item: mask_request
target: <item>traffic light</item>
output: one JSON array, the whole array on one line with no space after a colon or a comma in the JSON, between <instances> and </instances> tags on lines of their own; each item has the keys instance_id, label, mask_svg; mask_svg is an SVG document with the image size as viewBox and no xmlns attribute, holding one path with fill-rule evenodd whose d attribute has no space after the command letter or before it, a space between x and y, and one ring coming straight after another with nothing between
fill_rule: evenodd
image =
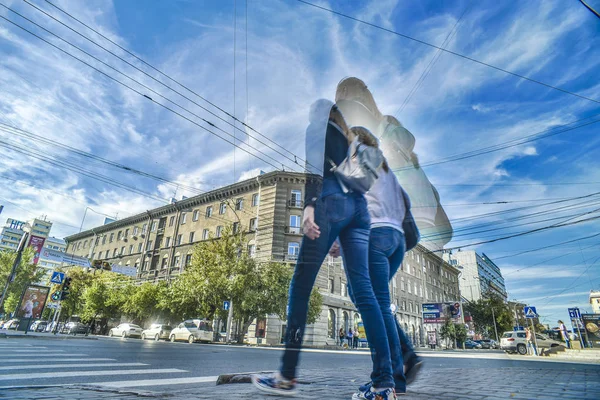
<instances>
[{"instance_id":1,"label":"traffic light","mask_svg":"<svg viewBox=\"0 0 600 400\"><path fill-rule=\"evenodd\" d=\"M62 288L61 293L61 300L65 300L68 296L70 292L70 287L72 279L73 278L67 277L65 277Z\"/></svg>"},{"instance_id":2,"label":"traffic light","mask_svg":"<svg viewBox=\"0 0 600 400\"><path fill-rule=\"evenodd\" d=\"M56 290L56 291L52 293L51 298L53 301L57 301L61 299L61 292L60 290Z\"/></svg>"}]
</instances>

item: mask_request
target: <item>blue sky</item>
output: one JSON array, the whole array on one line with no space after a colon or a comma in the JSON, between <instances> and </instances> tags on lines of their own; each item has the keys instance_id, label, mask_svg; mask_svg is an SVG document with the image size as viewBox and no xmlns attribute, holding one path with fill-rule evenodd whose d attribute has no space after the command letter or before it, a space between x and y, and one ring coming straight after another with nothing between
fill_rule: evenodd
<instances>
[{"instance_id":1,"label":"blue sky","mask_svg":"<svg viewBox=\"0 0 600 400\"><path fill-rule=\"evenodd\" d=\"M353 75L366 81L384 114L394 114L417 138L416 151L423 163L501 143L600 114L600 104L541 86L443 52L402 113L396 113L437 50L291 0L248 1L246 31L246 1L238 0L234 29L234 1L201 1L141 2L118 1L56 1L61 7L212 102L247 123L283 147L302 158L309 105L318 97L333 98L338 80ZM272 167L156 105L1 19L0 22L0 121L105 158L203 190L231 183ZM380 1L331 1L318 4L439 46L457 25L447 49L588 97L600 99L600 21L577 1L513 2ZM566 217L595 210L595 197L540 207L542 203L600 192L600 123L489 154L424 168L437 189L456 230L483 223L495 231L457 236L448 246L459 246L557 223L562 219L535 223L542 219ZM77 231L87 205L101 213L123 217L157 206L162 202L66 170L59 165L70 162L164 199L193 194L187 190L119 170L36 141L28 140L0 130L0 140L54 157L62 164L52 165L3 147L0 162L0 202L5 205L3 216L25 219L44 214L56 223L52 233L61 237ZM587 293L600 285L599 237L498 260L507 281L510 297L534 305L549 324L568 317L565 308L575 306L588 309ZM19 0L8 0L5 4L121 71L231 134L233 128ZM589 222L475 247L493 259L598 233L598 221ZM1 7L0 13L157 100L165 101ZM174 84L40 0L32 2L168 85ZM291 164L254 138L246 138L244 146L251 145L282 163ZM462 218L525 206L533 208L469 220ZM104 216L88 211L84 227L100 224ZM230 122L229 117L177 86L177 89ZM544 216L501 224L506 219L544 211ZM578 208L550 211L576 203ZM480 204L501 201L514 202L507 204Z\"/></svg>"}]
</instances>

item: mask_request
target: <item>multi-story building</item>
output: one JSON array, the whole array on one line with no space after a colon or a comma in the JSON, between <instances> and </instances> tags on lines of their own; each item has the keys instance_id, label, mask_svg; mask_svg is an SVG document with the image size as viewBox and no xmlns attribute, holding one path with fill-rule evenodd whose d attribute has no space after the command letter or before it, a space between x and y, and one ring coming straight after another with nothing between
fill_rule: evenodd
<instances>
[{"instance_id":1,"label":"multi-story building","mask_svg":"<svg viewBox=\"0 0 600 400\"><path fill-rule=\"evenodd\" d=\"M593 289L590 293L589 297L589 301L592 307L592 313L595 314L600 314L600 291L593 291Z\"/></svg>"},{"instance_id":2,"label":"multi-story building","mask_svg":"<svg viewBox=\"0 0 600 400\"><path fill-rule=\"evenodd\" d=\"M305 174L285 172L272 172L256 177L76 234L67 238L67 253L108 263L136 267L139 280L168 280L180 274L191 261L193 245L213 237L219 237L226 228L245 232L248 243L248 252L259 261L273 260L294 263L298 255L302 236L301 224L305 186L314 183L314 177ZM436 255L419 246L408 254L401 269L391 284L391 293L399 319L411 336L419 343L424 336L420 305L427 301L459 300L458 271ZM335 345L338 329L355 328L360 318L348 295L348 286L341 258L327 258L317 278L316 285L324 296L321 318L305 330L305 343L313 345ZM250 341L280 344L286 323L275 317L266 317L249 328Z\"/></svg>"},{"instance_id":3,"label":"multi-story building","mask_svg":"<svg viewBox=\"0 0 600 400\"><path fill-rule=\"evenodd\" d=\"M62 265L62 263L50 258L44 258L44 252L42 252L37 266L45 270L44 276L41 278L40 283L48 284L52 274L52 272ZM46 249L57 251L64 253L66 250L66 241L63 239L52 237L50 237L45 240L44 247Z\"/></svg>"},{"instance_id":4,"label":"multi-story building","mask_svg":"<svg viewBox=\"0 0 600 400\"><path fill-rule=\"evenodd\" d=\"M30 234L30 235L26 244L26 247L30 245L34 246L40 246L37 250L41 250L45 241L48 237L52 226L52 222L42 219L35 218L35 219L25 222L9 218L2 229L0 237L0 250L16 250L25 231L26 228Z\"/></svg>"},{"instance_id":5,"label":"multi-story building","mask_svg":"<svg viewBox=\"0 0 600 400\"><path fill-rule=\"evenodd\" d=\"M498 295L506 301L507 299L507 293L503 276L499 267L483 253L480 255L474 251L459 251L455 252L447 252L443 254L443 258L452 265L457 267L461 274L459 282L461 295L469 301L476 301L482 298L483 294L489 291Z\"/></svg>"}]
</instances>

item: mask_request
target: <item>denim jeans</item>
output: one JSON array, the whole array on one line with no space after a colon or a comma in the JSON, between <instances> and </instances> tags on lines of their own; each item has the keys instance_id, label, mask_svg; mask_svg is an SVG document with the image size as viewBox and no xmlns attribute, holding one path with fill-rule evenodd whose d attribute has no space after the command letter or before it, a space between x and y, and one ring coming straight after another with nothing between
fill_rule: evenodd
<instances>
[{"instance_id":1,"label":"denim jeans","mask_svg":"<svg viewBox=\"0 0 600 400\"><path fill-rule=\"evenodd\" d=\"M395 276L403 260L405 252L405 237L399 230L387 227L380 227L371 229L369 251L370 275L376 297L383 315L390 349L393 372L396 390L401 391L406 389L406 380L404 374L404 361L408 364L416 357L413 346L390 309L389 281ZM353 302L355 301L352 287L348 284L348 292ZM368 338L369 346L373 345ZM396 349L400 346L400 352Z\"/></svg>"},{"instance_id":2,"label":"denim jeans","mask_svg":"<svg viewBox=\"0 0 600 400\"><path fill-rule=\"evenodd\" d=\"M339 237L340 243L345 256L345 268L348 279L354 290L355 303L362 316L367 337L373 344L373 369L371 378L376 388L386 388L394 386L391 366L389 346L381 312L373 291L368 270L368 248L370 228L370 220L365 199L362 195L354 194L335 193L318 200L315 209L315 222L320 228L321 236L314 241L304 236L290 287L288 307L287 327L285 337L285 349L282 359L281 373L284 378L291 379L295 378L307 317L309 298L319 270L335 239Z\"/></svg>"}]
</instances>

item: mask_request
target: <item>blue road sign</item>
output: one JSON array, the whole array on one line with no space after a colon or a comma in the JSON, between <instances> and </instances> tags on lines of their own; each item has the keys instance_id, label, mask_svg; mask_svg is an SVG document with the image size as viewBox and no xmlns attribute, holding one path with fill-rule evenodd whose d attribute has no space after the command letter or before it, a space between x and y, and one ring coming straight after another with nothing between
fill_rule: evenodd
<instances>
[{"instance_id":1,"label":"blue road sign","mask_svg":"<svg viewBox=\"0 0 600 400\"><path fill-rule=\"evenodd\" d=\"M513 331L523 331L525 330L523 326L514 326L513 329Z\"/></svg>"},{"instance_id":2,"label":"blue road sign","mask_svg":"<svg viewBox=\"0 0 600 400\"><path fill-rule=\"evenodd\" d=\"M230 306L230 302L228 301L224 301L223 304L223 309L227 311L228 309L229 311Z\"/></svg>"},{"instance_id":3,"label":"blue road sign","mask_svg":"<svg viewBox=\"0 0 600 400\"><path fill-rule=\"evenodd\" d=\"M524 307L524 313L526 318L537 318L537 315L536 308L532 306L528 306Z\"/></svg>"},{"instance_id":4,"label":"blue road sign","mask_svg":"<svg viewBox=\"0 0 600 400\"><path fill-rule=\"evenodd\" d=\"M51 283L60 284L63 282L65 275L63 272L53 271L51 279Z\"/></svg>"},{"instance_id":5,"label":"blue road sign","mask_svg":"<svg viewBox=\"0 0 600 400\"><path fill-rule=\"evenodd\" d=\"M581 317L580 310L577 308L569 308L568 311L571 319L581 319Z\"/></svg>"}]
</instances>

